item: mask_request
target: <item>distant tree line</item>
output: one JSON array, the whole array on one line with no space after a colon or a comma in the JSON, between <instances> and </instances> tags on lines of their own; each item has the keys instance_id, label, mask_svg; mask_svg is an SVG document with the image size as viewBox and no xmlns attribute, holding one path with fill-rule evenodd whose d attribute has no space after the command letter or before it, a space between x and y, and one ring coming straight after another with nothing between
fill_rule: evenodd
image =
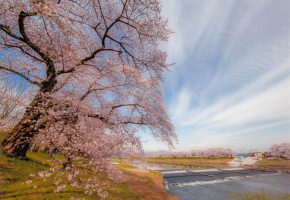
<instances>
[{"instance_id":1,"label":"distant tree line","mask_svg":"<svg viewBox=\"0 0 290 200\"><path fill-rule=\"evenodd\" d=\"M181 151L171 151L155 153L153 154L147 155L148 157L159 158L188 158L194 157L215 158L222 158L229 157L227 158L235 157L236 153L231 149L227 148L208 148L210 149L202 150ZM280 144L275 144L270 147L269 151L265 152L262 152L263 156L267 158L280 159L290 159L290 143L282 143ZM250 156L250 155L255 156L255 152L247 154Z\"/></svg>"},{"instance_id":2,"label":"distant tree line","mask_svg":"<svg viewBox=\"0 0 290 200\"><path fill-rule=\"evenodd\" d=\"M235 156L235 152L231 149L225 148L208 148L210 149L202 150L193 150L185 152L178 151L180 152L172 152L174 151L169 152L165 152L153 154L149 155L149 157L160 158L186 158L197 157L214 158L233 157Z\"/></svg>"}]
</instances>

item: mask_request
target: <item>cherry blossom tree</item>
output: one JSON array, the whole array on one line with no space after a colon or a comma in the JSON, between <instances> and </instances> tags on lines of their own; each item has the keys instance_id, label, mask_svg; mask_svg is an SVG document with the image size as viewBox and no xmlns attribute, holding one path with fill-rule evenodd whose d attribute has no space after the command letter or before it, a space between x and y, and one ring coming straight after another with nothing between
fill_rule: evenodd
<instances>
[{"instance_id":1,"label":"cherry blossom tree","mask_svg":"<svg viewBox=\"0 0 290 200\"><path fill-rule=\"evenodd\" d=\"M0 76L21 79L31 85L33 99L27 107L23 116L2 144L3 148L8 155L25 159L27 150L32 147L33 149L44 148L51 152L60 152L68 158L61 164L63 172L65 172L73 187L83 187L93 189L99 189L97 179L91 178L86 181L73 182L85 176L80 175L80 168L89 168L97 172L104 173L111 170L110 159L115 155L129 155L143 152L138 133L141 128L145 132L150 132L155 138L173 146L176 137L174 128L169 119L163 104L163 99L161 85L163 71L170 67L166 63L166 53L159 49L159 45L167 40L170 32L166 20L161 18L159 0L8 0L0 0ZM49 172L42 172L41 176L49 176L57 170L53 169ZM61 191L65 187L57 180L57 191Z\"/></svg>"},{"instance_id":2,"label":"cherry blossom tree","mask_svg":"<svg viewBox=\"0 0 290 200\"><path fill-rule=\"evenodd\" d=\"M290 143L280 143L282 144L277 144L273 145L270 149L271 156L274 157L289 159L290 159Z\"/></svg>"},{"instance_id":3,"label":"cherry blossom tree","mask_svg":"<svg viewBox=\"0 0 290 200\"><path fill-rule=\"evenodd\" d=\"M8 155L21 158L25 156L30 146L44 146L57 149L68 156L80 156L92 158L96 161L102 157L108 156L117 149L140 149L140 143L136 133L142 127L146 132L151 131L153 136L171 146L176 138L174 128L169 119L164 108L161 88L162 72L168 68L166 61L166 53L159 49L160 43L166 41L170 32L167 27L167 23L160 15L160 6L158 0L64 0L60 1L46 0L0 0L0 49L1 53L0 70L0 75L18 77L29 83L37 91L34 98L26 109L23 117L11 132L10 136L3 141L2 146ZM106 151L104 145L114 147Z\"/></svg>"}]
</instances>

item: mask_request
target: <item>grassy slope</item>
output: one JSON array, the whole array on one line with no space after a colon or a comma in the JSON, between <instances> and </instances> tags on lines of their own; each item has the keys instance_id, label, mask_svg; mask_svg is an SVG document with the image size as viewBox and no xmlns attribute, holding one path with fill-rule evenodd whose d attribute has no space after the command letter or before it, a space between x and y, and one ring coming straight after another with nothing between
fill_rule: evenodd
<instances>
[{"instance_id":1,"label":"grassy slope","mask_svg":"<svg viewBox=\"0 0 290 200\"><path fill-rule=\"evenodd\" d=\"M131 190L138 194L140 199L149 200L176 200L176 198L164 192L164 188L162 175L158 172L154 171L150 171L133 167L127 164L122 163L123 162L128 162L126 161L122 161L121 163L118 167L122 170L124 174L123 183L124 184Z\"/></svg>"},{"instance_id":2,"label":"grassy slope","mask_svg":"<svg viewBox=\"0 0 290 200\"><path fill-rule=\"evenodd\" d=\"M31 200L52 199L70 199L72 196L77 197L82 197L86 199L94 199L90 196L85 195L83 191L76 191L70 188L66 189L64 192L58 193L54 193L55 187L52 178L48 178L45 182L42 178L29 177L30 174L36 174L41 171L48 169L50 164L50 159L48 155L41 153L28 153L29 160L25 161L8 157L0 150L0 199L27 199ZM152 199L152 195L156 199L174 199L164 192L163 188L161 175L154 172L143 170L134 169L132 166L122 164L118 167L125 173L120 183L111 183L109 194L110 194L109 199L148 199ZM32 184L23 184L24 182L32 179ZM3 134L0 133L0 142L2 141L1 136L3 139Z\"/></svg>"},{"instance_id":3,"label":"grassy slope","mask_svg":"<svg viewBox=\"0 0 290 200\"><path fill-rule=\"evenodd\" d=\"M80 195L76 192L70 191L69 190L63 193L54 193L53 190L55 189L52 178L45 181L39 178L28 177L31 174L35 174L38 172L48 169L48 165L39 162L35 160L30 160L26 161L10 158L4 155L2 151L0 153L0 197L6 199L26 199L28 198L32 200L35 199L54 199L61 198L66 199L70 198L71 194L75 192L78 197ZM31 154L30 159L33 157L38 158L38 160L45 159L42 155ZM24 182L29 180L33 180L33 184L24 184Z\"/></svg>"},{"instance_id":4,"label":"grassy slope","mask_svg":"<svg viewBox=\"0 0 290 200\"><path fill-rule=\"evenodd\" d=\"M284 159L278 160L272 160L264 159L260 161L258 161L255 165L255 167L260 168L264 168L276 170L286 170L290 171L290 160L282 160Z\"/></svg>"},{"instance_id":5,"label":"grassy slope","mask_svg":"<svg viewBox=\"0 0 290 200\"><path fill-rule=\"evenodd\" d=\"M229 161L230 161L234 158L214 158L216 159L208 158L148 158L144 160L147 162L155 163L166 164L179 165L195 167L199 167L216 168L225 167Z\"/></svg>"}]
</instances>

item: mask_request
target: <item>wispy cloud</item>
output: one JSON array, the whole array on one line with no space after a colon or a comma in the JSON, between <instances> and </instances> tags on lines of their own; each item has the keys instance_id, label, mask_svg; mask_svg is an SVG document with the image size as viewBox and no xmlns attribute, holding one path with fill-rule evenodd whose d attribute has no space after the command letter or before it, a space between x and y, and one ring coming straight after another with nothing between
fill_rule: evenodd
<instances>
[{"instance_id":1,"label":"wispy cloud","mask_svg":"<svg viewBox=\"0 0 290 200\"><path fill-rule=\"evenodd\" d=\"M286 0L275 1L271 0L258 1L246 0L223 0L219 1L209 0L162 0L163 8L163 15L168 18L170 24L175 32L170 39L169 43L164 47L169 53L169 62L176 62L173 72L167 74L167 78L164 84L166 100L172 120L177 128L180 140L179 148L191 148L204 145L225 145L240 146L250 137L257 137L267 130L271 130L265 138L281 138L289 138L290 130L290 39L290 1ZM269 143L256 141L257 148Z\"/></svg>"},{"instance_id":2,"label":"wispy cloud","mask_svg":"<svg viewBox=\"0 0 290 200\"><path fill-rule=\"evenodd\" d=\"M169 110L170 115L171 113L172 119L173 120L179 120L184 117L183 116L187 114L189 107L190 109L191 99L191 95L190 91L186 88L182 88L177 95L173 101L175 103L170 105Z\"/></svg>"},{"instance_id":3,"label":"wispy cloud","mask_svg":"<svg viewBox=\"0 0 290 200\"><path fill-rule=\"evenodd\" d=\"M247 125L250 123L268 120L276 120L288 118L290 119L290 63L279 68L272 70L253 83L249 84L237 91L226 96L222 96L218 101L208 106L195 108L187 111L187 115L180 115L176 117L182 126L198 125L209 126L215 126L226 127L236 125ZM177 105L185 105L181 102L178 102ZM190 92L186 95L190 97ZM284 79L280 80L285 75Z\"/></svg>"}]
</instances>

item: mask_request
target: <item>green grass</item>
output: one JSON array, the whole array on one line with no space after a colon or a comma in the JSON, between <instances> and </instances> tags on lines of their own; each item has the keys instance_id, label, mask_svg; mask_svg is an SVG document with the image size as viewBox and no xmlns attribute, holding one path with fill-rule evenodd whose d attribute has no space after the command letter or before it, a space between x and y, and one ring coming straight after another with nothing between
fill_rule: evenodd
<instances>
[{"instance_id":1,"label":"green grass","mask_svg":"<svg viewBox=\"0 0 290 200\"><path fill-rule=\"evenodd\" d=\"M92 196L86 195L82 189L75 189L68 186L65 190L59 193L55 193L56 186L54 184L54 180L53 175L45 180L37 176L30 176L49 169L51 166L57 164L56 160L61 159L65 159L65 157L60 155L54 155L54 159L47 154L39 152L28 152L27 154L28 160L21 160L9 157L4 154L0 147L0 199L11 200L56 200L60 199L62 200L71 199L71 197L80 197L84 199L98 199L95 194ZM117 166L124 174L119 182L110 181L107 191L109 195L108 199L111 200L151 200L152 196L157 199L163 200L170 199L176 199L170 197L163 189L162 187L156 185L156 179L162 184L162 176L157 173L144 170L140 170L129 164L127 160L119 160L120 164ZM91 173L87 176L97 176L102 180L107 179L106 177L98 174ZM0 144L5 136L6 135L0 133ZM31 180L32 184L24 183ZM66 178L61 181L68 181Z\"/></svg>"},{"instance_id":2,"label":"green grass","mask_svg":"<svg viewBox=\"0 0 290 200\"><path fill-rule=\"evenodd\" d=\"M234 158L146 158L145 161L151 163L167 164L172 165L188 166L193 167L212 168L216 168L225 167L229 161L230 161Z\"/></svg>"},{"instance_id":3,"label":"green grass","mask_svg":"<svg viewBox=\"0 0 290 200\"><path fill-rule=\"evenodd\" d=\"M32 176L37 174L39 172L44 171L49 169L51 164L53 164L53 159L46 154L40 153L28 152L27 156L29 160L21 160L9 157L5 155L0 148L0 199L27 199L32 200L37 199L69 199L73 196L78 197L82 197L86 199L92 199L91 197L84 194L84 191L68 188L64 191L60 193L55 193L54 191L56 188L53 177L43 179L38 176ZM28 184L27 181L31 181L32 183ZM3 135L0 136L3 138Z\"/></svg>"},{"instance_id":4,"label":"green grass","mask_svg":"<svg viewBox=\"0 0 290 200\"><path fill-rule=\"evenodd\" d=\"M39 158L40 155L34 155L32 153L27 157L31 160L20 160L8 157L0 150L0 174L1 178L0 183L0 193L2 198L7 199L59 199L61 198L66 199L70 199L70 198L74 192L76 196L82 196L77 191L69 190L62 193L54 193L55 187L53 183L53 179L49 178L45 181L38 177L31 177L30 175L36 174L39 172L49 169L49 166L38 161L32 160L30 156ZM30 184L24 183L28 181L30 180L33 182ZM45 160L45 154L44 158Z\"/></svg>"},{"instance_id":5,"label":"green grass","mask_svg":"<svg viewBox=\"0 0 290 200\"><path fill-rule=\"evenodd\" d=\"M282 159L274 160L264 159L260 161L258 161L255 165L255 166L260 167L262 167L272 169L279 169L284 170L282 169L289 170L290 170L290 160L286 160Z\"/></svg>"},{"instance_id":6,"label":"green grass","mask_svg":"<svg viewBox=\"0 0 290 200\"><path fill-rule=\"evenodd\" d=\"M121 163L117 165L119 166L117 167L123 168L132 169L136 169L136 167L129 164L125 164Z\"/></svg>"},{"instance_id":7,"label":"green grass","mask_svg":"<svg viewBox=\"0 0 290 200\"><path fill-rule=\"evenodd\" d=\"M36 152L28 152L27 156L29 160L21 160L9 157L4 154L0 147L0 199L11 200L19 199L28 200L39 200L43 199L47 200L66 199L71 199L71 197L80 197L86 199L96 199L96 197L87 195L83 192L85 191L80 189L75 189L68 187L63 192L57 193L53 192L56 188L53 177L46 178L46 180L37 176L32 177L31 175L35 175L42 171L48 170L52 164L56 164L54 158L60 159L64 159L64 157L60 155L56 155L53 159L47 154ZM109 193L109 199L139 199L138 195L133 192L127 188L126 184L113 182L111 181L107 192ZM0 143L6 135L0 133ZM30 181L31 179L32 183L28 184L25 182ZM125 167L132 167L127 165L122 166ZM98 176L95 174L91 174L91 176ZM65 181L66 179L62 180Z\"/></svg>"}]
</instances>

